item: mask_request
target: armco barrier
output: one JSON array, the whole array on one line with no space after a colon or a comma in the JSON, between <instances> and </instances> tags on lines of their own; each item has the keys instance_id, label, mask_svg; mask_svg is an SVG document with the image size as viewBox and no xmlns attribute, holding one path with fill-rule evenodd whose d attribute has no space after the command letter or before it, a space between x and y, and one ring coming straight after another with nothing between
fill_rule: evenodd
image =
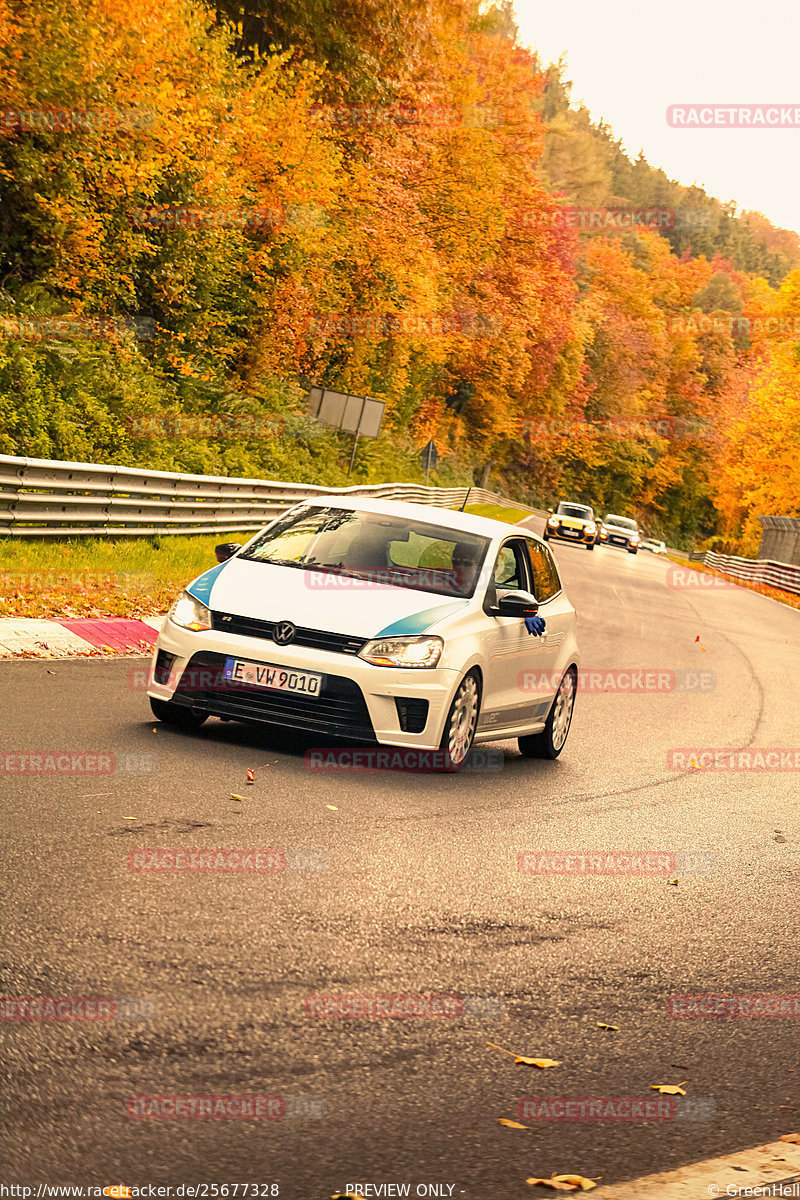
<instances>
[{"instance_id":1,"label":"armco barrier","mask_svg":"<svg viewBox=\"0 0 800 1200\"><path fill-rule=\"evenodd\" d=\"M701 557L704 565L734 578L750 582L764 584L794 594L800 594L800 566L761 559L757 560L719 554L714 552L707 552Z\"/></svg>"},{"instance_id":2,"label":"armco barrier","mask_svg":"<svg viewBox=\"0 0 800 1200\"><path fill-rule=\"evenodd\" d=\"M338 495L380 498L453 508L463 502L468 488L440 488L398 483L336 489L297 483L151 471L127 467L0 456L0 536L106 535L195 534L255 531L299 501ZM470 503L497 503L526 512L527 507L483 489L471 488Z\"/></svg>"}]
</instances>

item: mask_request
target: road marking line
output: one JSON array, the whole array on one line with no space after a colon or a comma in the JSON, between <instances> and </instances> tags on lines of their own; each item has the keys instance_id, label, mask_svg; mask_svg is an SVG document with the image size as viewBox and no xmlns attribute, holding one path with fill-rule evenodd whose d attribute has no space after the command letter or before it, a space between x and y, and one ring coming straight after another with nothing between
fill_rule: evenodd
<instances>
[{"instance_id":1,"label":"road marking line","mask_svg":"<svg viewBox=\"0 0 800 1200\"><path fill-rule=\"evenodd\" d=\"M593 1200L703 1200L707 1198L735 1196L742 1190L772 1183L790 1184L800 1171L800 1145L778 1141L748 1150L692 1164L673 1171L665 1172L614 1185L601 1186L592 1193ZM800 1195L800 1186L795 1194ZM776 1188L775 1195L781 1196Z\"/></svg>"}]
</instances>

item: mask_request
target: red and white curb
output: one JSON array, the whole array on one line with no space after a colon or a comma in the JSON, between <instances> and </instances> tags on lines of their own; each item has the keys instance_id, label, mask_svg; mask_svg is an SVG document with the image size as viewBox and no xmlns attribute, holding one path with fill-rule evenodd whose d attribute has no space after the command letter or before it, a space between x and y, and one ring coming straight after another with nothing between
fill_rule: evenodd
<instances>
[{"instance_id":1,"label":"red and white curb","mask_svg":"<svg viewBox=\"0 0 800 1200\"><path fill-rule=\"evenodd\" d=\"M672 1171L660 1173L615 1185L601 1186L591 1192L592 1200L699 1200L732 1197L800 1197L800 1145L778 1141L752 1149L700 1162Z\"/></svg>"},{"instance_id":2,"label":"red and white curb","mask_svg":"<svg viewBox=\"0 0 800 1200\"><path fill-rule=\"evenodd\" d=\"M60 658L144 655L150 654L164 617L140 619L110 618L78 618L50 619L12 618L0 619L0 659L19 658Z\"/></svg>"}]
</instances>

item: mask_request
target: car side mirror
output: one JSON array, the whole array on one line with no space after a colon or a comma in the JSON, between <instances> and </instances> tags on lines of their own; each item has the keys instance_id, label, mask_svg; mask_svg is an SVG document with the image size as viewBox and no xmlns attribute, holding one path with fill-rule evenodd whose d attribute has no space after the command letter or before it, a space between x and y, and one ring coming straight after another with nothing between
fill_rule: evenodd
<instances>
[{"instance_id":1,"label":"car side mirror","mask_svg":"<svg viewBox=\"0 0 800 1200\"><path fill-rule=\"evenodd\" d=\"M554 511L553 508L548 508L547 511L548 515L553 515Z\"/></svg>"},{"instance_id":2,"label":"car side mirror","mask_svg":"<svg viewBox=\"0 0 800 1200\"><path fill-rule=\"evenodd\" d=\"M218 562L221 563L226 561L242 548L242 543L229 543L218 544L215 548L215 554Z\"/></svg>"},{"instance_id":3,"label":"car side mirror","mask_svg":"<svg viewBox=\"0 0 800 1200\"><path fill-rule=\"evenodd\" d=\"M539 608L539 603L531 593L521 590L512 590L499 594L495 614L499 616L517 617L521 618L536 615Z\"/></svg>"}]
</instances>

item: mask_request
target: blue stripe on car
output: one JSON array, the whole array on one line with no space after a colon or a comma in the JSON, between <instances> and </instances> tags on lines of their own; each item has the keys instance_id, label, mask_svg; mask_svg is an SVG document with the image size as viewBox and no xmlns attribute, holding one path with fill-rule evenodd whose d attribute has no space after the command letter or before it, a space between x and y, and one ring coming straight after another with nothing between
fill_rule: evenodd
<instances>
[{"instance_id":1,"label":"blue stripe on car","mask_svg":"<svg viewBox=\"0 0 800 1200\"><path fill-rule=\"evenodd\" d=\"M186 591L205 604L208 604L212 588L219 574L229 563L223 562L210 569L200 576L187 586Z\"/></svg>"},{"instance_id":2,"label":"blue stripe on car","mask_svg":"<svg viewBox=\"0 0 800 1200\"><path fill-rule=\"evenodd\" d=\"M466 605L469 601L461 600L414 613L402 618L381 630L375 637L400 636L413 636L423 633L433 624Z\"/></svg>"}]
</instances>

